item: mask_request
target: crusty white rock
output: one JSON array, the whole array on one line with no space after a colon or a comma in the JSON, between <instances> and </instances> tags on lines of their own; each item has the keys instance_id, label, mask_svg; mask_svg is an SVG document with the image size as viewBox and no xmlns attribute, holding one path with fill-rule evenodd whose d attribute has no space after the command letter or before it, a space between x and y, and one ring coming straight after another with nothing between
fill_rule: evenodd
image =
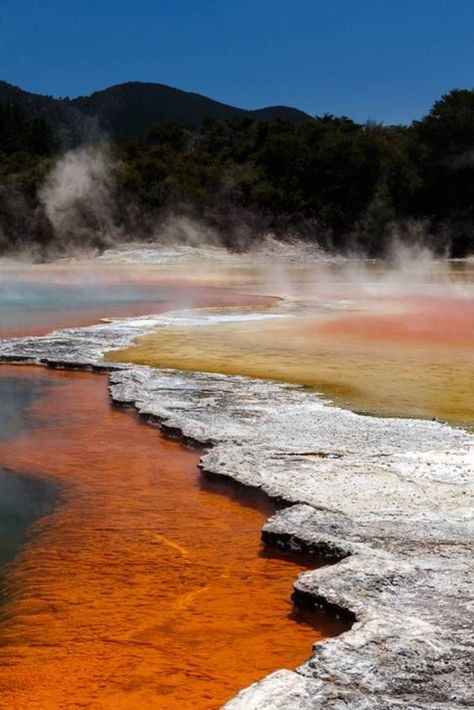
<instances>
[{"instance_id":1,"label":"crusty white rock","mask_svg":"<svg viewBox=\"0 0 474 710\"><path fill-rule=\"evenodd\" d=\"M351 629L337 638L315 644L311 658L295 672L280 670L238 694L227 706L230 710L326 708L382 709L395 708L451 709L471 707L474 701L473 629L473 551L474 437L468 432L435 422L367 417L330 406L316 395L297 387L247 378L117 365L110 375L110 394L117 403L131 405L163 426L165 431L208 446L201 465L205 471L232 478L292 504L271 517L261 533L266 544L313 553L338 563L301 575L295 583L295 598L299 603L321 604L356 620ZM6 361L30 361L63 367L108 368L102 358L104 351L123 347L149 327L170 324L158 318L123 320L87 328L60 331L41 338L16 339L0 343L0 358Z\"/></svg>"}]
</instances>

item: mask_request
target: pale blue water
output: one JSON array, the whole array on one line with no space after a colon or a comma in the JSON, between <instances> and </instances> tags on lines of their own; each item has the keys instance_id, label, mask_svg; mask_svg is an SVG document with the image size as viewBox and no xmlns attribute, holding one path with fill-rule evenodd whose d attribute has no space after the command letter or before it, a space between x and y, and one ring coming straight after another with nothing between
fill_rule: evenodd
<instances>
[{"instance_id":1,"label":"pale blue water","mask_svg":"<svg viewBox=\"0 0 474 710\"><path fill-rule=\"evenodd\" d=\"M107 307L124 306L142 303L153 304L161 304L170 300L169 294L165 288L131 286L127 285L81 284L68 285L6 280L0 275L0 335L13 330L18 333L22 328L27 329L33 327L41 328L42 324L62 323L77 312L86 313L103 307L103 315L107 316Z\"/></svg>"},{"instance_id":2,"label":"pale blue water","mask_svg":"<svg viewBox=\"0 0 474 710\"><path fill-rule=\"evenodd\" d=\"M90 312L92 322L97 319L97 313L108 316L108 308L117 307L125 313L128 307L145 303L151 312L154 306L169 301L169 293L166 288L99 284L95 283L66 285L55 283L37 283L7 278L0 271L0 335L13 331L18 334L27 329L49 327L55 324L73 323L79 313L82 319ZM0 460L0 567L17 554L28 537L31 523L52 511L59 495L59 489L54 483L32 472L14 471L4 467ZM20 367L17 375L11 376L11 367L7 370L0 365L0 441L8 441L44 423L40 417L30 412L30 406L48 387L61 386L61 383L42 377L40 369L36 377L22 376ZM41 416L55 417L53 413Z\"/></svg>"}]
</instances>

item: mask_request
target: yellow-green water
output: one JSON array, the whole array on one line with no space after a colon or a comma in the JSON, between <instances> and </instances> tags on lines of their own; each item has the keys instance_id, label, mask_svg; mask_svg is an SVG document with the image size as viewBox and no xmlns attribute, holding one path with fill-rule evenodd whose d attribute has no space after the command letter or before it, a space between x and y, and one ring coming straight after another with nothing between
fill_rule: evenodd
<instances>
[{"instance_id":1,"label":"yellow-green water","mask_svg":"<svg viewBox=\"0 0 474 710\"><path fill-rule=\"evenodd\" d=\"M138 339L132 347L107 354L107 359L164 367L242 375L304 384L315 388L336 403L354 410L392 416L435 418L470 427L474 426L474 302L472 295L473 269L467 264L453 264L447 271L445 266L403 283L377 265L373 265L364 278L353 279L335 270L330 279L304 273L304 281L287 284L286 300L294 305L300 296L305 300L304 308L294 307L295 314L286 318L216 325L208 327L167 328Z\"/></svg>"}]
</instances>

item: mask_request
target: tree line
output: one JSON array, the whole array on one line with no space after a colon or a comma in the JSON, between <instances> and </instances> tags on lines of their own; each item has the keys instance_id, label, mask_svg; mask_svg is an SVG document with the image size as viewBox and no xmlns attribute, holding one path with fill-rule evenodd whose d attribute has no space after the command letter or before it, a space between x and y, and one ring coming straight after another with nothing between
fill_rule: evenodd
<instances>
[{"instance_id":1,"label":"tree line","mask_svg":"<svg viewBox=\"0 0 474 710\"><path fill-rule=\"evenodd\" d=\"M413 238L412 224L420 226L416 231L436 253L459 257L474 252L474 90L454 90L437 101L426 116L408 126L387 126L372 122L359 124L346 117L324 115L298 124L287 120L260 121L247 117L204 121L199 132L191 132L176 124L163 124L152 128L146 138L116 141L107 146L112 157L112 183L116 206L116 219L124 225L123 233L134 229L130 215L146 215L149 226L171 211L188 213L217 229L228 246L245 249L269 230L282 238L290 236L316 242L337 252L384 256L395 233L401 238ZM33 119L11 106L0 104L0 246L3 250L25 241L45 246L56 238L37 200L38 188L61 149L53 131L41 119Z\"/></svg>"}]
</instances>

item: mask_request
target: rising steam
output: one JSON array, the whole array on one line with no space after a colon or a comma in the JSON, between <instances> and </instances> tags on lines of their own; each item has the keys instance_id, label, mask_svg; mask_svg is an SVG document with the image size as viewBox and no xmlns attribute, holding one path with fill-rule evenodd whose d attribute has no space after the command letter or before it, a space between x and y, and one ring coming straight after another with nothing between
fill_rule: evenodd
<instances>
[{"instance_id":1,"label":"rising steam","mask_svg":"<svg viewBox=\"0 0 474 710\"><path fill-rule=\"evenodd\" d=\"M69 151L59 158L48 175L39 192L39 199L51 224L57 239L61 244L77 249L111 244L120 238L121 232L114 215L112 159L106 147L99 145L84 147Z\"/></svg>"}]
</instances>

